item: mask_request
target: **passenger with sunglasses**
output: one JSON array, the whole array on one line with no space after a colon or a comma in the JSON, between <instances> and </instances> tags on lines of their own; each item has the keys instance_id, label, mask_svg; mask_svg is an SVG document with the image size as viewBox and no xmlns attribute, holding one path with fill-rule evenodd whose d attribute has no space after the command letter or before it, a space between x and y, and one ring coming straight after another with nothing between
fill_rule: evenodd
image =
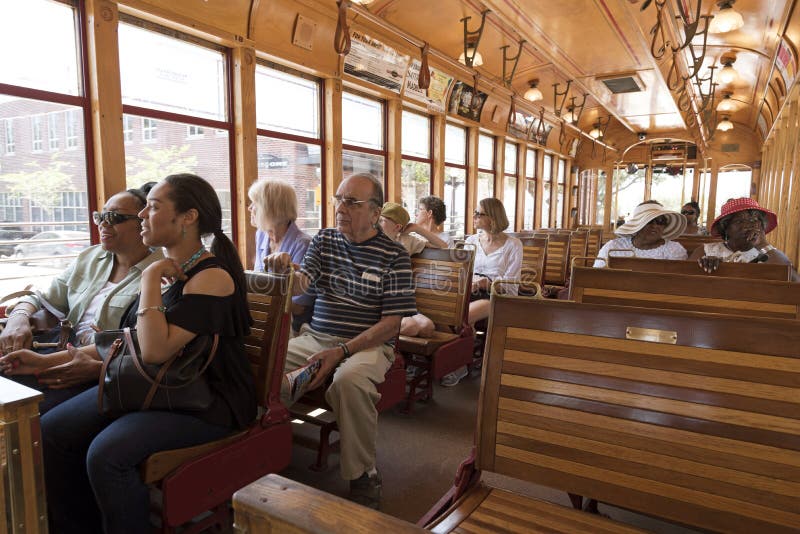
<instances>
[{"instance_id":1,"label":"passenger with sunglasses","mask_svg":"<svg viewBox=\"0 0 800 534\"><path fill-rule=\"evenodd\" d=\"M607 242L598 253L598 259L594 262L594 267L605 267L609 255L616 256L628 256L659 259L684 260L688 258L687 252L681 244L671 240L682 234L686 226L686 218L682 214L664 209L660 202L649 200L638 205L625 223L617 228L615 232L618 237Z\"/></svg>"},{"instance_id":2,"label":"passenger with sunglasses","mask_svg":"<svg viewBox=\"0 0 800 534\"><path fill-rule=\"evenodd\" d=\"M118 328L125 311L139 294L141 274L146 267L163 257L161 250L151 251L141 240L141 222L137 214L146 205L146 195L152 184L147 184L140 189L130 189L112 196L105 204L102 212L94 212L92 217L99 230L100 244L85 249L65 270L53 280L48 288L36 295L22 298L10 312L7 326L0 335L0 351L4 356L19 351L11 360L23 363L28 360L48 357L46 350L32 351L33 332L29 319L33 313L45 307L59 318L64 318L74 325L76 347L93 343L94 331ZM18 363L13 379L46 393L39 410L43 414L53 407L83 390L97 380L101 362L83 358L79 352L78 357L64 364L51 367L34 376Z\"/></svg>"},{"instance_id":3,"label":"passenger with sunglasses","mask_svg":"<svg viewBox=\"0 0 800 534\"><path fill-rule=\"evenodd\" d=\"M695 201L689 201L681 209L681 214L687 219L687 225L683 235L709 235L709 233L705 226L699 226L698 222L701 213L699 204Z\"/></svg>"}]
</instances>

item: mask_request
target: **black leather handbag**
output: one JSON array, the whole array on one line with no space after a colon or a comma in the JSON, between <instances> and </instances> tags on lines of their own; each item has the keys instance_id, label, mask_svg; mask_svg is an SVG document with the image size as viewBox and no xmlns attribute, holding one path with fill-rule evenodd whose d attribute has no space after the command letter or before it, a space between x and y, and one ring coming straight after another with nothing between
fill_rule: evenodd
<instances>
[{"instance_id":1,"label":"black leather handbag","mask_svg":"<svg viewBox=\"0 0 800 534\"><path fill-rule=\"evenodd\" d=\"M95 334L95 343L103 364L99 381L98 408L101 413L117 414L134 411L153 410L205 411L210 407L214 397L204 373L215 357L219 341L219 335L199 335L163 364L147 364L143 362L135 329L125 328L120 330L101 331Z\"/></svg>"}]
</instances>

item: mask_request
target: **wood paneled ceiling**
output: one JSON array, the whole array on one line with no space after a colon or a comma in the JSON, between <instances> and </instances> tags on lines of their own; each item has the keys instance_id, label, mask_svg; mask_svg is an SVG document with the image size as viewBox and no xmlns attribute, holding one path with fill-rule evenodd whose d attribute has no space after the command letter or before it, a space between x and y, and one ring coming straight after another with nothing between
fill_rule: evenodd
<instances>
[{"instance_id":1,"label":"wood paneled ceiling","mask_svg":"<svg viewBox=\"0 0 800 534\"><path fill-rule=\"evenodd\" d=\"M598 116L611 114L629 130L657 135L688 128L676 101L678 96L669 90L666 81L671 59L655 60L651 53L650 31L656 20L656 0L642 10L645 0L465 0L377 0L366 7L374 14L407 33L429 42L431 46L456 59L463 50L461 17L471 16L470 29L477 27L482 10L490 9L479 50L485 61L479 72L498 81L502 80L502 46L509 45L514 52L520 39L526 41L512 86L513 91L520 96L527 90L529 80L538 78L545 98L542 103L549 111L554 109L553 84L573 80L570 96L587 92L589 96L579 127L585 131L591 128ZM736 55L735 67L739 74L735 82L717 87L717 95L730 91L736 108L730 115L733 122L754 130L766 94L780 35L785 27L795 0L737 0L733 7L743 15L745 23L741 29L723 34L710 35L701 76L706 76L710 65L719 65L720 56ZM646 88L641 92L613 95L598 79L622 73L636 73ZM702 0L701 14L718 13L716 1ZM693 14L699 0L681 0ZM696 37L692 44L699 55L702 47L702 37ZM665 11L675 12L675 0L667 0ZM685 60L682 75L687 75Z\"/></svg>"}]
</instances>

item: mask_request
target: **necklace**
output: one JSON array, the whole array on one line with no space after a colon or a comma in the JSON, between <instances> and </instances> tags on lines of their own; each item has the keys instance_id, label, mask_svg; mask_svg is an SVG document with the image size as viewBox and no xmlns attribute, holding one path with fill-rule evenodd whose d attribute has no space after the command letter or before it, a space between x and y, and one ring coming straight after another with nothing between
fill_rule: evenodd
<instances>
[{"instance_id":1,"label":"necklace","mask_svg":"<svg viewBox=\"0 0 800 534\"><path fill-rule=\"evenodd\" d=\"M187 261L186 261L181 264L181 270L185 272L193 267L197 262L201 256L207 252L207 250L203 244Z\"/></svg>"},{"instance_id":2,"label":"necklace","mask_svg":"<svg viewBox=\"0 0 800 534\"><path fill-rule=\"evenodd\" d=\"M185 272L189 270L194 266L195 266L201 256L207 252L206 247L202 245L188 260L184 262L180 265L181 271ZM174 281L164 284L163 282L161 289L162 294L174 285Z\"/></svg>"}]
</instances>

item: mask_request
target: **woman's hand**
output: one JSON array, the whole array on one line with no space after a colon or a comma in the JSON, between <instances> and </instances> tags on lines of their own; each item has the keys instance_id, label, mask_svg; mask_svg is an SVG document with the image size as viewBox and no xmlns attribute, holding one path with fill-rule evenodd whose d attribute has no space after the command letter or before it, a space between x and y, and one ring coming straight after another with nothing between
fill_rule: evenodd
<instances>
[{"instance_id":1,"label":"woman's hand","mask_svg":"<svg viewBox=\"0 0 800 534\"><path fill-rule=\"evenodd\" d=\"M708 273L712 273L717 270L722 262L722 258L715 256L703 256L697 260L700 267L704 272Z\"/></svg>"},{"instance_id":2,"label":"woman's hand","mask_svg":"<svg viewBox=\"0 0 800 534\"><path fill-rule=\"evenodd\" d=\"M28 349L22 349L10 353L0 358L0 370L7 375L18 375L35 374L49 367L54 363L48 355L43 355Z\"/></svg>"},{"instance_id":3,"label":"woman's hand","mask_svg":"<svg viewBox=\"0 0 800 534\"><path fill-rule=\"evenodd\" d=\"M480 275L477 279L473 280L472 285L472 293L474 293L483 290L488 290L491 284L489 278L481 276Z\"/></svg>"},{"instance_id":4,"label":"woman's hand","mask_svg":"<svg viewBox=\"0 0 800 534\"><path fill-rule=\"evenodd\" d=\"M178 280L186 280L187 278L177 261L171 258L164 258L149 265L143 273L143 277L153 278L161 280L167 283L173 283Z\"/></svg>"},{"instance_id":5,"label":"woman's hand","mask_svg":"<svg viewBox=\"0 0 800 534\"><path fill-rule=\"evenodd\" d=\"M266 256L264 259L264 270L267 272L272 272L280 274L286 273L292 265L291 256L285 252L279 252Z\"/></svg>"},{"instance_id":6,"label":"woman's hand","mask_svg":"<svg viewBox=\"0 0 800 534\"><path fill-rule=\"evenodd\" d=\"M7 354L20 349L30 349L32 346L33 336L29 318L23 314L18 314L9 317L5 327L0 334L0 353Z\"/></svg>"},{"instance_id":7,"label":"woman's hand","mask_svg":"<svg viewBox=\"0 0 800 534\"><path fill-rule=\"evenodd\" d=\"M89 382L96 382L100 377L100 371L102 367L102 362L93 358L88 354L78 349L71 345L68 345L67 350L72 359L66 363L48 368L40 372L38 376L39 383L53 389L58 389L65 388Z\"/></svg>"}]
</instances>

